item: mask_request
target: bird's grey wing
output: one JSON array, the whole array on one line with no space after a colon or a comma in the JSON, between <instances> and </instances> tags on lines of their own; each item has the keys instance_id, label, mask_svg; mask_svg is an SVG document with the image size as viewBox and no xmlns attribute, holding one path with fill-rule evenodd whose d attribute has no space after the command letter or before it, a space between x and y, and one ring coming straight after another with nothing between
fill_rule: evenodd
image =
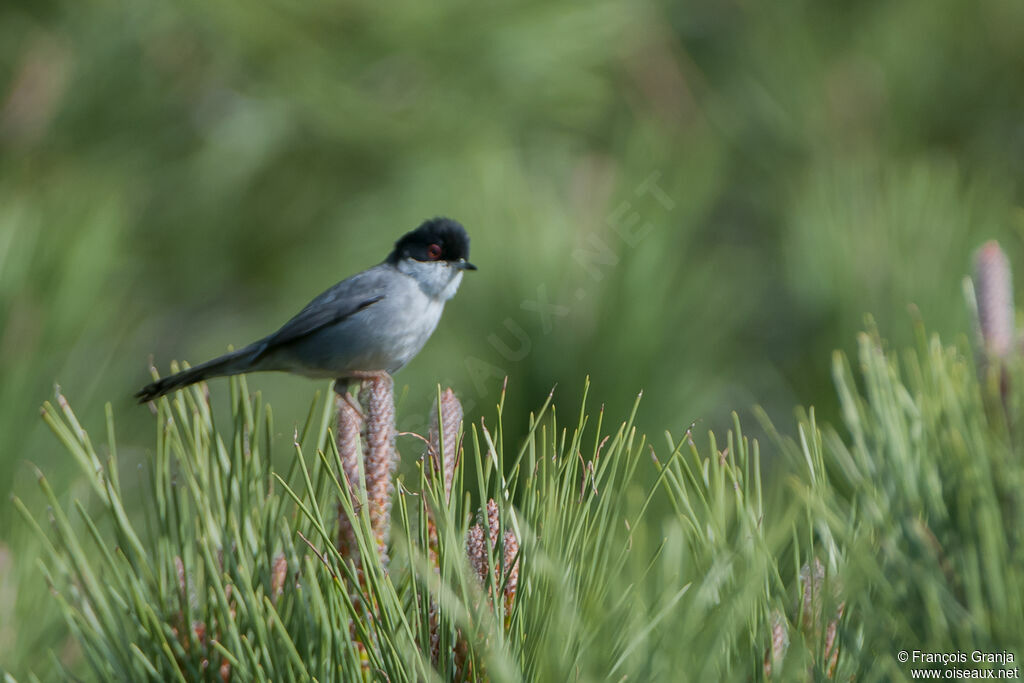
<instances>
[{"instance_id":1,"label":"bird's grey wing","mask_svg":"<svg viewBox=\"0 0 1024 683\"><path fill-rule=\"evenodd\" d=\"M277 331L256 344L256 349L251 362L257 361L273 350L302 338L327 326L339 323L385 298L374 277L366 277L370 272L365 272L337 284L317 297Z\"/></svg>"}]
</instances>

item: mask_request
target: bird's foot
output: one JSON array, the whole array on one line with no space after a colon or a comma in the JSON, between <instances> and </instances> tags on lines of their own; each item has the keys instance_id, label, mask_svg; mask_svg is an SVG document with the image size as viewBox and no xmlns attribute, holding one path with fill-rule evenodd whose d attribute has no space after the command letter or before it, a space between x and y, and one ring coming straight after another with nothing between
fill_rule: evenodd
<instances>
[{"instance_id":1,"label":"bird's foot","mask_svg":"<svg viewBox=\"0 0 1024 683\"><path fill-rule=\"evenodd\" d=\"M356 380L360 382L384 380L391 381L390 374L384 370L370 370L368 371L354 371L347 374L344 378L340 378L335 381L334 390L358 415L361 420L365 420L366 416L359 405L348 391L348 387L351 380Z\"/></svg>"},{"instance_id":2,"label":"bird's foot","mask_svg":"<svg viewBox=\"0 0 1024 683\"><path fill-rule=\"evenodd\" d=\"M365 415L360 406L348 391L348 380L339 379L335 381L334 389L339 399L344 400L348 405L356 414L361 422L365 420Z\"/></svg>"},{"instance_id":3,"label":"bird's foot","mask_svg":"<svg viewBox=\"0 0 1024 683\"><path fill-rule=\"evenodd\" d=\"M371 386L379 383L384 386L393 387L393 380L388 372L384 370L370 370L368 371L356 371L349 373L348 378L360 381L363 385L363 390L368 390L367 384ZM366 401L361 391L360 396L360 401Z\"/></svg>"},{"instance_id":4,"label":"bird's foot","mask_svg":"<svg viewBox=\"0 0 1024 683\"><path fill-rule=\"evenodd\" d=\"M347 391L340 396L349 405L358 416L360 420L365 420L365 415L361 408L351 395Z\"/></svg>"}]
</instances>

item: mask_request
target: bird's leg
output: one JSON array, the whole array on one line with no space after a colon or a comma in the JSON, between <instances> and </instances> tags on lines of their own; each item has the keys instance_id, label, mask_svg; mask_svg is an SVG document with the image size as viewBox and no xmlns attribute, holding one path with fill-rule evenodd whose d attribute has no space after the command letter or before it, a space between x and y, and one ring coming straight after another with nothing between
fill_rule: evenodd
<instances>
[{"instance_id":1,"label":"bird's leg","mask_svg":"<svg viewBox=\"0 0 1024 683\"><path fill-rule=\"evenodd\" d=\"M334 391L337 393L338 397L345 401L355 412L358 416L360 420L365 420L365 416L361 408L356 402L348 391L348 381L345 379L336 379L334 386Z\"/></svg>"},{"instance_id":2,"label":"bird's leg","mask_svg":"<svg viewBox=\"0 0 1024 683\"><path fill-rule=\"evenodd\" d=\"M346 388L348 380L357 380L363 383L370 381L384 380L391 381L391 375L385 370L370 370L366 371L351 371L346 377ZM335 384L336 390L342 380L338 379ZM352 402L351 396L346 395L351 406ZM365 415L360 411L360 417L365 418Z\"/></svg>"}]
</instances>

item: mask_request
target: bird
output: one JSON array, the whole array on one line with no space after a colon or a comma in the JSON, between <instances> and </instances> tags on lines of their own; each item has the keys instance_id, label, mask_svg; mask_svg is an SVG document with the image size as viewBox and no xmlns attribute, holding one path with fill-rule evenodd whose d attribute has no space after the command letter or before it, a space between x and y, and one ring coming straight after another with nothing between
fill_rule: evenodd
<instances>
[{"instance_id":1,"label":"bird","mask_svg":"<svg viewBox=\"0 0 1024 683\"><path fill-rule=\"evenodd\" d=\"M446 302L456 294L465 272L478 270L468 259L470 240L464 227L454 219L439 217L427 220L401 237L385 260L334 285L316 297L275 332L240 349L150 383L135 394L142 404L205 379L262 371L284 371L312 378L335 379L335 390L344 395L349 383L399 371L423 348L438 324Z\"/></svg>"}]
</instances>

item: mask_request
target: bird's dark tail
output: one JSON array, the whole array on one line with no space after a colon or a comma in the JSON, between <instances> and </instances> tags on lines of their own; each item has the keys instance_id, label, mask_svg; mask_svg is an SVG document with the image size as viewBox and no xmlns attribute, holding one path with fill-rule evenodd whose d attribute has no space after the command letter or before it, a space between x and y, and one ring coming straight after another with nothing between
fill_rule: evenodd
<instances>
[{"instance_id":1,"label":"bird's dark tail","mask_svg":"<svg viewBox=\"0 0 1024 683\"><path fill-rule=\"evenodd\" d=\"M209 378L239 374L254 369L252 361L253 350L250 346L237 351L231 352L209 361L148 384L135 394L140 403L148 402L176 390Z\"/></svg>"}]
</instances>

